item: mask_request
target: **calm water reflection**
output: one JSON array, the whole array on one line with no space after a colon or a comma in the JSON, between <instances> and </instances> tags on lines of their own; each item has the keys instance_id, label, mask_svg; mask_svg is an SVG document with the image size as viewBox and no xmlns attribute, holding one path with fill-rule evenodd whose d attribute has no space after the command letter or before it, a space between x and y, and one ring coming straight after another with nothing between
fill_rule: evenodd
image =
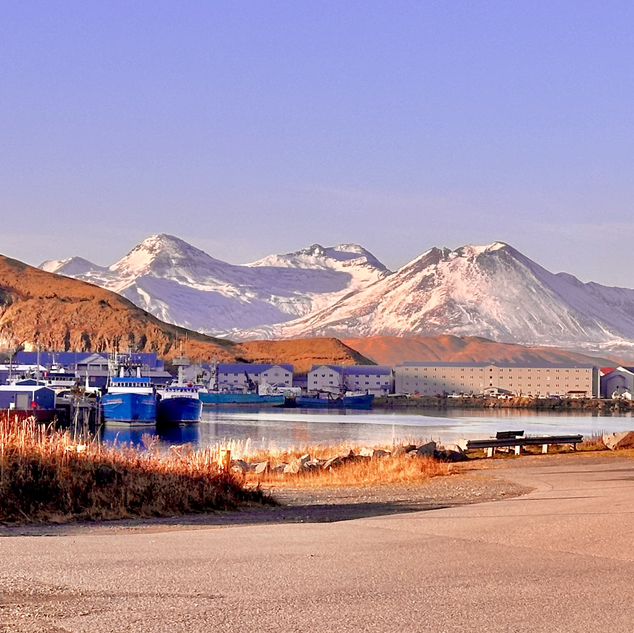
<instances>
[{"instance_id":1,"label":"calm water reflection","mask_svg":"<svg viewBox=\"0 0 634 633\"><path fill-rule=\"evenodd\" d=\"M144 434L157 435L164 445L177 445L189 443L199 446L207 446L230 440L249 440L253 448L285 448L319 444L382 445L400 441L433 439L450 442L462 437L486 437L500 430L519 429L531 434L581 433L587 436L600 433L634 429L634 422L630 413L622 415L600 416L589 412L559 413L518 410L456 410L444 411L432 410L413 413L409 411L349 411L343 412L265 408L242 408L205 410L200 424L165 429L105 427L102 439L110 441L141 443Z\"/></svg>"}]
</instances>

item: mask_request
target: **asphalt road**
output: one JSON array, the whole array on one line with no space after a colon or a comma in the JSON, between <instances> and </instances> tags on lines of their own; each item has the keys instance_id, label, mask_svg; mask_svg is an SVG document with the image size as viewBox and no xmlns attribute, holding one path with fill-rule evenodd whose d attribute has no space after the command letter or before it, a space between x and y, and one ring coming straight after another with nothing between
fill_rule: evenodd
<instances>
[{"instance_id":1,"label":"asphalt road","mask_svg":"<svg viewBox=\"0 0 634 633\"><path fill-rule=\"evenodd\" d=\"M330 523L124 529L69 529L51 536L9 536L0 538L0 631L145 632L275 631L279 632L398 631L634 632L634 459L565 457L531 461L500 474L536 488L529 496L470 506Z\"/></svg>"}]
</instances>

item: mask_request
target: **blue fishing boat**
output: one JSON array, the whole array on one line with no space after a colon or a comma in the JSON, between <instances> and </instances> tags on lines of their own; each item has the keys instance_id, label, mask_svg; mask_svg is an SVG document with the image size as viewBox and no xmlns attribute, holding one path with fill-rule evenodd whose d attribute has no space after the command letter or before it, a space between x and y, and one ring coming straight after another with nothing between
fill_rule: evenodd
<instances>
[{"instance_id":1,"label":"blue fishing boat","mask_svg":"<svg viewBox=\"0 0 634 633\"><path fill-rule=\"evenodd\" d=\"M307 408L322 408L353 409L368 410L372 408L374 398L373 394L347 392L343 394L335 394L327 392L320 392L313 395L305 395L287 399L285 403L286 407Z\"/></svg>"},{"instance_id":2,"label":"blue fishing boat","mask_svg":"<svg viewBox=\"0 0 634 633\"><path fill-rule=\"evenodd\" d=\"M156 423L157 409L157 395L149 377L132 376L112 377L109 382L108 391L101 399L101 405L104 419L106 423L119 423L129 425L152 425Z\"/></svg>"},{"instance_id":3,"label":"blue fishing boat","mask_svg":"<svg viewBox=\"0 0 634 633\"><path fill-rule=\"evenodd\" d=\"M262 395L258 393L244 392L206 391L208 392L200 392L199 397L204 406L229 405L251 405L274 406L280 406L284 404L285 398L283 394L275 395Z\"/></svg>"},{"instance_id":4,"label":"blue fishing boat","mask_svg":"<svg viewBox=\"0 0 634 633\"><path fill-rule=\"evenodd\" d=\"M259 383L255 383L245 372L247 383L247 390L221 390L217 389L217 383L213 383L215 388L211 388L200 392L200 398L204 406L230 405L284 406L285 398L296 394L296 392L301 390L284 385L271 385L265 382Z\"/></svg>"},{"instance_id":5,"label":"blue fishing boat","mask_svg":"<svg viewBox=\"0 0 634 633\"><path fill-rule=\"evenodd\" d=\"M204 406L235 405L280 406L284 405L285 398L293 389L293 387L270 385L265 382L257 384L245 370L244 374L246 379L245 388L219 389L218 382L218 367L215 362L210 369L209 388L201 391L199 396Z\"/></svg>"},{"instance_id":6,"label":"blue fishing boat","mask_svg":"<svg viewBox=\"0 0 634 633\"><path fill-rule=\"evenodd\" d=\"M182 385L173 385L159 390L159 399L157 411L157 422L164 424L171 424L194 423L199 422L201 417L203 404L199 396L200 388L196 386Z\"/></svg>"}]
</instances>

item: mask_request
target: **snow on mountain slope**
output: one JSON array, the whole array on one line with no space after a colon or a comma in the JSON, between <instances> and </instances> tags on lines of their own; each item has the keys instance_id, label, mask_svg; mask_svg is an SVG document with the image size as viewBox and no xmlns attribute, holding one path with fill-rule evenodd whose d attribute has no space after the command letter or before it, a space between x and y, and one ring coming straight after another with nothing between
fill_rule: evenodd
<instances>
[{"instance_id":1,"label":"snow on mountain slope","mask_svg":"<svg viewBox=\"0 0 634 633\"><path fill-rule=\"evenodd\" d=\"M342 244L332 247L325 248L317 243L307 248L295 252L282 255L271 255L247 265L254 268L265 268L272 269L283 268L308 271L308 270L329 272L335 271L341 274L349 275L349 281L344 295L359 291L391 273L375 256L361 246L354 244ZM312 298L311 307L312 312L331 306L335 298L328 292L317 292Z\"/></svg>"},{"instance_id":2,"label":"snow on mountain slope","mask_svg":"<svg viewBox=\"0 0 634 633\"><path fill-rule=\"evenodd\" d=\"M107 269L101 267L81 257L72 257L67 259L57 260L48 260L42 263L39 268L47 272L62 274L66 276L75 276L87 274L93 271L105 272Z\"/></svg>"},{"instance_id":3,"label":"snow on mountain slope","mask_svg":"<svg viewBox=\"0 0 634 633\"><path fill-rule=\"evenodd\" d=\"M497 242L487 246L467 246L454 250L433 248L389 276L319 312L283 325L278 332L282 336L356 336L424 334L429 335L446 334L480 336L504 342L517 342L527 344L606 348L634 340L634 290L607 287L592 283L583 283L571 275L551 273L506 244Z\"/></svg>"},{"instance_id":4,"label":"snow on mountain slope","mask_svg":"<svg viewBox=\"0 0 634 633\"><path fill-rule=\"evenodd\" d=\"M584 283L566 273L553 274L501 241L485 246L465 246L455 250L432 248L392 274L370 253L358 245L348 244L325 248L319 245L283 255L272 255L246 265L233 265L216 259L180 239L166 235L155 235L145 240L108 269L78 257L42 263L45 270L71 276L116 291L163 320L206 333L237 338L284 338L314 336L336 336L341 337L435 335L479 336L503 342L609 351L631 350L634 345L634 290Z\"/></svg>"},{"instance_id":5,"label":"snow on mountain slope","mask_svg":"<svg viewBox=\"0 0 634 633\"><path fill-rule=\"evenodd\" d=\"M225 335L273 325L305 315L334 303L341 298L382 278L390 272L374 257L358 245L343 245L327 248L315 245L296 253L272 256L248 265L233 265L213 258L203 251L178 238L163 234L149 237L108 268L99 267L80 258L49 261L41 265L48 271L78 278L117 292L162 320L210 334Z\"/></svg>"}]
</instances>

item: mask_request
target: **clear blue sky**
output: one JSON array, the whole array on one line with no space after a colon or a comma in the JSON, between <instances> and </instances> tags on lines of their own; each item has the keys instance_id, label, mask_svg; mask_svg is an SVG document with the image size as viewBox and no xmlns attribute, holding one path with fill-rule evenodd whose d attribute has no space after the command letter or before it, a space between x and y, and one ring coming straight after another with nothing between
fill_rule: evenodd
<instances>
[{"instance_id":1,"label":"clear blue sky","mask_svg":"<svg viewBox=\"0 0 634 633\"><path fill-rule=\"evenodd\" d=\"M433 246L507 241L547 267L606 283L634 286L634 51L634 4L630 2L480 2L262 1L242 2L53 2L4 2L0 7L0 252L31 262L79 254L102 264L113 262L149 233L172 232L220 258L237 263L319 242L325 245L348 241L361 243L394 268Z\"/></svg>"}]
</instances>

